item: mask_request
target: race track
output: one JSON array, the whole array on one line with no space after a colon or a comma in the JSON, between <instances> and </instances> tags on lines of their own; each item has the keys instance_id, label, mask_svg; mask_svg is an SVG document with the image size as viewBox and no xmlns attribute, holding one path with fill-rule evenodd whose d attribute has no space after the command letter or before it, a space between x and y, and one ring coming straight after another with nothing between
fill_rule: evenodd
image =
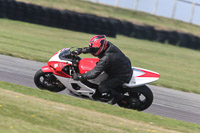
<instances>
[{"instance_id":1,"label":"race track","mask_svg":"<svg viewBox=\"0 0 200 133\"><path fill-rule=\"evenodd\" d=\"M154 94L154 101L151 107L148 109L143 112L145 112L162 116L179 120L195 123L200 124L200 95L178 91L166 88L149 85ZM46 63L44 63L33 61L2 55L0 55L0 80L22 85L31 87L36 88L33 81L33 77L36 71L40 69ZM64 94L67 94L67 90L65 90L60 93Z\"/></svg>"}]
</instances>

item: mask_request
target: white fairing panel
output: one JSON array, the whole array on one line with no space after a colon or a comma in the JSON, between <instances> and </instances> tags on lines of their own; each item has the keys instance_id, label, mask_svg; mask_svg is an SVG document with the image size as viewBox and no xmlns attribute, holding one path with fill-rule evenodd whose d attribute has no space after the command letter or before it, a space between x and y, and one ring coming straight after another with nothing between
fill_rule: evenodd
<instances>
[{"instance_id":1,"label":"white fairing panel","mask_svg":"<svg viewBox=\"0 0 200 133\"><path fill-rule=\"evenodd\" d=\"M133 71L133 74L131 79L129 83L125 83L124 86L125 87L131 88L139 86L153 82L159 79L160 77L161 76L157 73L149 70L136 67L132 67Z\"/></svg>"},{"instance_id":2,"label":"white fairing panel","mask_svg":"<svg viewBox=\"0 0 200 133\"><path fill-rule=\"evenodd\" d=\"M56 54L50 58L49 62L52 61L65 62L67 61L65 61L60 59L59 57L59 53Z\"/></svg>"},{"instance_id":3,"label":"white fairing panel","mask_svg":"<svg viewBox=\"0 0 200 133\"><path fill-rule=\"evenodd\" d=\"M59 51L50 58L49 62L53 61L60 62L68 62L68 64L72 64L73 63L67 60L61 60L59 57L59 56L62 51L61 49L60 51ZM62 50L67 50L71 48L65 48Z\"/></svg>"},{"instance_id":4,"label":"white fairing panel","mask_svg":"<svg viewBox=\"0 0 200 133\"><path fill-rule=\"evenodd\" d=\"M59 80L64 86L75 94L80 95L84 95L89 97L92 98L92 96L95 92L95 90L88 87L79 81L76 81L71 78L67 78L58 76L55 75L58 80L59 78ZM73 84L77 86L77 85L81 88L77 90L72 86Z\"/></svg>"}]
</instances>

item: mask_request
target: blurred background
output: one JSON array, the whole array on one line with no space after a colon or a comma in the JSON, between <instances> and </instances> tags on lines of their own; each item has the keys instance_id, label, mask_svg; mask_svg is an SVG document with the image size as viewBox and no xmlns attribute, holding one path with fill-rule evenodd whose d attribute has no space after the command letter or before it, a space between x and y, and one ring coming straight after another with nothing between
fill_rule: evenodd
<instances>
[{"instance_id":1,"label":"blurred background","mask_svg":"<svg viewBox=\"0 0 200 133\"><path fill-rule=\"evenodd\" d=\"M200 13L199 15L200 9L200 1L198 0L88 0L93 2L100 3L110 5L117 7L130 9L132 10L141 11L155 15L174 19L179 20L198 25L200 25Z\"/></svg>"}]
</instances>

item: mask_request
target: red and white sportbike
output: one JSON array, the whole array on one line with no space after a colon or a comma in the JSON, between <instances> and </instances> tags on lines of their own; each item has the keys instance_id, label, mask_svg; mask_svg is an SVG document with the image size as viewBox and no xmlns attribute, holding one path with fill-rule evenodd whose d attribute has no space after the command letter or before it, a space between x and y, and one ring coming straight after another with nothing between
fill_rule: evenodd
<instances>
[{"instance_id":1,"label":"red and white sportbike","mask_svg":"<svg viewBox=\"0 0 200 133\"><path fill-rule=\"evenodd\" d=\"M71 53L71 48L64 48L53 55L46 66L44 66L39 70L36 73L34 77L34 81L37 87L41 89L45 89L50 91L57 92L64 90L66 87L69 91L69 92L75 96L104 102L108 102L113 97L110 95L103 96L98 93L97 89L100 82L107 79L108 75L103 71L97 78L91 80L81 81L77 81L72 79L73 73L78 73L82 74L89 71L93 69L99 60L98 58L84 58L82 59L78 56ZM117 103L120 107L124 107L141 111L146 109L152 104L153 100L153 93L145 84L153 82L159 79L160 75L158 73L148 70L136 67L132 67L133 71L132 77L129 83L126 83L121 86L121 92L125 97L121 101Z\"/></svg>"}]
</instances>

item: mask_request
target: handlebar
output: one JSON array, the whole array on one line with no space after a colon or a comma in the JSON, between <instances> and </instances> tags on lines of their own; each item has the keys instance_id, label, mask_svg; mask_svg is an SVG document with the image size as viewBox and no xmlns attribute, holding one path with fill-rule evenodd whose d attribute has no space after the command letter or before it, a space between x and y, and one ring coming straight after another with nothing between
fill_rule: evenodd
<instances>
[{"instance_id":1,"label":"handlebar","mask_svg":"<svg viewBox=\"0 0 200 133\"><path fill-rule=\"evenodd\" d=\"M82 59L77 55L79 54L75 51L77 50L73 51L70 53L72 57L72 66L78 67L76 66L78 66L78 62Z\"/></svg>"}]
</instances>

